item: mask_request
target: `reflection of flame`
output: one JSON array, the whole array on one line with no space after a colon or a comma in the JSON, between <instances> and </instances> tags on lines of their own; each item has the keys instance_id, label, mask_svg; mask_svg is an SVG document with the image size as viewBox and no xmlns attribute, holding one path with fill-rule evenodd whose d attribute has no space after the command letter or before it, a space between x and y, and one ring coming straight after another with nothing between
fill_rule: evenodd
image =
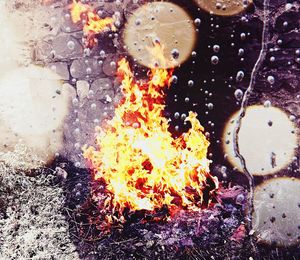
<instances>
[{"instance_id":1,"label":"reflection of flame","mask_svg":"<svg viewBox=\"0 0 300 260\"><path fill-rule=\"evenodd\" d=\"M122 89L124 97L120 104L116 109L114 118L109 121L106 127L102 129L98 128L97 141L98 148L90 147L84 149L84 157L90 161L94 170L96 180L103 180L106 184L106 190L109 195L106 205L112 205L114 209L120 212L125 208L133 210L155 210L167 205L170 210L180 207L188 209L199 209L203 200L203 191L208 177L212 178L217 185L217 181L209 175L209 161L207 157L207 150L209 143L203 133L203 129L196 117L196 113L190 112L186 120L192 124L188 132L175 139L168 130L169 126L168 121L163 115L164 103L164 95L163 88L170 83L173 70L168 70L160 68L153 68L149 73L149 81L136 81L127 61L123 59L118 62L118 75L122 81Z\"/></svg>"},{"instance_id":2,"label":"reflection of flame","mask_svg":"<svg viewBox=\"0 0 300 260\"><path fill-rule=\"evenodd\" d=\"M85 4L83 4L79 1L75 0L73 0L73 4L71 6L71 17L73 22L76 23L85 20L83 27L83 31L86 35L88 39L88 45L93 45L97 42L95 38L95 35L109 30L115 31L117 29L114 25L115 19L111 17L101 18L100 19L99 15L94 13L94 12L89 5Z\"/></svg>"},{"instance_id":3,"label":"reflection of flame","mask_svg":"<svg viewBox=\"0 0 300 260\"><path fill-rule=\"evenodd\" d=\"M165 68L174 67L174 65L178 65L176 60L173 58L170 59L170 60L166 58L164 46L160 44L160 40L157 38L155 38L151 40L151 43L154 45L151 47L146 46L146 48L150 55L151 58L152 56L151 64L149 64L152 69L152 67L156 67Z\"/></svg>"}]
</instances>

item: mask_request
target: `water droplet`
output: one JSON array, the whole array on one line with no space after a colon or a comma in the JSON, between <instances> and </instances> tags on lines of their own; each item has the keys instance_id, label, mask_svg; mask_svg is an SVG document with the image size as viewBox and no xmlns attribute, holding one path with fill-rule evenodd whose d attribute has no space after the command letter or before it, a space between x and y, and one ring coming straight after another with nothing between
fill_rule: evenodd
<instances>
[{"instance_id":1,"label":"water droplet","mask_svg":"<svg viewBox=\"0 0 300 260\"><path fill-rule=\"evenodd\" d=\"M243 91L240 89L236 89L234 93L234 95L237 100L241 100L243 96Z\"/></svg>"},{"instance_id":2,"label":"water droplet","mask_svg":"<svg viewBox=\"0 0 300 260\"><path fill-rule=\"evenodd\" d=\"M70 50L74 50L75 46L75 45L74 41L70 40L72 41L68 41L67 46Z\"/></svg>"},{"instance_id":3,"label":"water droplet","mask_svg":"<svg viewBox=\"0 0 300 260\"><path fill-rule=\"evenodd\" d=\"M193 80L189 80L188 83L189 88L190 87L194 86L194 81Z\"/></svg>"},{"instance_id":4,"label":"water droplet","mask_svg":"<svg viewBox=\"0 0 300 260\"><path fill-rule=\"evenodd\" d=\"M236 76L236 80L237 82L241 82L243 80L244 76L244 72L242 71L238 71Z\"/></svg>"},{"instance_id":5,"label":"water droplet","mask_svg":"<svg viewBox=\"0 0 300 260\"><path fill-rule=\"evenodd\" d=\"M179 50L175 48L175 50L174 48L171 52L171 54L174 59L178 59L179 55Z\"/></svg>"},{"instance_id":6,"label":"water droplet","mask_svg":"<svg viewBox=\"0 0 300 260\"><path fill-rule=\"evenodd\" d=\"M220 48L220 46L219 45L215 45L213 46L213 50L215 53L219 52Z\"/></svg>"},{"instance_id":7,"label":"water droplet","mask_svg":"<svg viewBox=\"0 0 300 260\"><path fill-rule=\"evenodd\" d=\"M274 84L275 82L275 78L271 75L270 74L267 78L267 80L270 84Z\"/></svg>"},{"instance_id":8,"label":"water droplet","mask_svg":"<svg viewBox=\"0 0 300 260\"><path fill-rule=\"evenodd\" d=\"M212 110L214 106L212 103L208 103L207 107L208 107L209 110Z\"/></svg>"},{"instance_id":9,"label":"water droplet","mask_svg":"<svg viewBox=\"0 0 300 260\"><path fill-rule=\"evenodd\" d=\"M219 63L219 59L218 56L214 55L211 57L211 62L213 65L217 65Z\"/></svg>"},{"instance_id":10,"label":"water droplet","mask_svg":"<svg viewBox=\"0 0 300 260\"><path fill-rule=\"evenodd\" d=\"M263 105L265 106L263 107L267 107L266 108L271 106L271 101L267 100L266 100Z\"/></svg>"},{"instance_id":11,"label":"water droplet","mask_svg":"<svg viewBox=\"0 0 300 260\"><path fill-rule=\"evenodd\" d=\"M194 21L194 23L197 27L198 26L201 24L201 19L200 18L196 18Z\"/></svg>"}]
</instances>

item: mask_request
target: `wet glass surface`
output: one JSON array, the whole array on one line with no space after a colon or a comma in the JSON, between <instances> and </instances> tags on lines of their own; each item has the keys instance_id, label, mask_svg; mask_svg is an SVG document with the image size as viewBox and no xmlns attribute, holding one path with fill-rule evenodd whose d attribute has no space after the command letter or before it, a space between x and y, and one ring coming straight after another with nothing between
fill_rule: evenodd
<instances>
[{"instance_id":1,"label":"wet glass surface","mask_svg":"<svg viewBox=\"0 0 300 260\"><path fill-rule=\"evenodd\" d=\"M298 259L300 231L299 131L300 21L298 1L278 0L235 1L207 0L155 2L128 0L118 1L62 1L15 0L0 2L0 52L1 56L0 67L0 126L1 130L0 145L0 258L7 259L33 258L38 259L178 259ZM118 193L113 187L120 187L121 171L112 175L104 175L114 167L101 168L105 164L121 163L118 156L127 155L126 149L114 159L113 154L100 155L109 136L109 132L95 140L98 132L95 128L105 129L125 102L124 79L119 71L121 58L128 60L132 82L137 82L139 90L150 89L151 74L163 69L169 73L162 90L155 88L160 97L156 99L153 93L132 92L131 103L141 94L149 103L141 119L154 104L166 104L159 116L168 120L168 132L173 144L193 129L187 118L191 111L197 113L197 118L205 130L196 136L203 136L210 144L204 159L209 165L186 175L189 183L179 192L167 177L157 180L167 186L151 185L143 178L126 182L142 193L135 202L140 202L151 193L151 203L164 201L153 209L133 204L128 195L124 201L116 199L126 193L123 185ZM144 152L149 158L141 163L143 169L154 176L155 163L153 158L160 159L173 154L162 145L167 138L146 141L139 146L127 139L121 144L116 141L120 135L114 135L111 147L125 145L132 149L126 169ZM184 160L181 156L195 150L185 139L172 162L172 168L179 160L181 167L192 168L194 160ZM133 127L127 137L142 128L135 114L128 108L128 114L124 113L127 125L115 131L122 133ZM84 152L87 147L93 147L98 152L92 156ZM78 20L74 21L76 6L81 8ZM157 172L168 171L165 163ZM108 23L103 28L98 25L104 21ZM196 178L198 187L191 185ZM173 198L169 202L166 198L166 194ZM150 126L149 117L144 126ZM157 127L158 134L163 121ZM206 177L202 184L199 178ZM182 202L188 197L189 203Z\"/></svg>"}]
</instances>

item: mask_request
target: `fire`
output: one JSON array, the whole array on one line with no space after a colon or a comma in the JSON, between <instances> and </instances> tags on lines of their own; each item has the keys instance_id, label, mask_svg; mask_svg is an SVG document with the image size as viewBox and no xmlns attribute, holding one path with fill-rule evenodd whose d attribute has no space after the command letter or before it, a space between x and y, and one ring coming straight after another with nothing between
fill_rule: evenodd
<instances>
[{"instance_id":1,"label":"fire","mask_svg":"<svg viewBox=\"0 0 300 260\"><path fill-rule=\"evenodd\" d=\"M144 210L153 211L166 206L171 210L181 208L192 210L200 209L203 199L203 191L206 185L207 178L211 178L217 187L217 180L210 176L209 171L210 160L206 157L209 142L203 133L204 129L196 117L196 113L190 112L186 120L190 122L192 128L178 138L174 138L169 131L169 122L163 115L164 105L164 87L170 86L173 70L158 68L151 69L148 74L149 80L136 81L127 60L123 58L118 64L118 76L122 83L123 99L115 111L115 115L104 128L97 127L96 143L98 147L84 147L84 157L89 160L94 171L94 179L103 181L108 195L105 205L113 208L113 212L121 212L126 208L133 210ZM164 62L161 55L157 55L159 62ZM158 54L163 52L162 46L159 51L155 50Z\"/></svg>"},{"instance_id":2,"label":"fire","mask_svg":"<svg viewBox=\"0 0 300 260\"><path fill-rule=\"evenodd\" d=\"M87 45L91 46L90 45L94 46L97 42L95 35L104 32L111 30L112 31L116 31L116 27L114 25L115 19L112 17L100 18L98 14L95 13L89 5L81 3L80 1L74 0L73 1L71 5L71 16L73 23L77 23L84 20L83 31L87 37Z\"/></svg>"},{"instance_id":3,"label":"fire","mask_svg":"<svg viewBox=\"0 0 300 260\"><path fill-rule=\"evenodd\" d=\"M166 58L164 50L164 45L161 45L160 40L158 39L154 38L152 39L153 45L152 47L146 47L149 53L152 58L151 62L150 67L154 68L161 67L161 68L172 67L175 65L177 65L177 61L173 58L171 60L167 59Z\"/></svg>"}]
</instances>

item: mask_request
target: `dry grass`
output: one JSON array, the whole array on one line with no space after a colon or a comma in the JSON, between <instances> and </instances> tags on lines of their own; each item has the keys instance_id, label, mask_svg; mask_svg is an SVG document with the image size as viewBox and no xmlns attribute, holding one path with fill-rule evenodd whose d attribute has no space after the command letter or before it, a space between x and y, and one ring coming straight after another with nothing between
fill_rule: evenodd
<instances>
[{"instance_id":1,"label":"dry grass","mask_svg":"<svg viewBox=\"0 0 300 260\"><path fill-rule=\"evenodd\" d=\"M26 155L26 151L21 150L23 157L16 153L6 154L8 164L0 163L0 259L79 259L75 247L70 240L68 230L69 226L63 215L64 197L62 188L54 184L54 175L48 170L40 170L36 176L31 177L16 168L26 165L32 167ZM35 166L37 162L31 161Z\"/></svg>"}]
</instances>

